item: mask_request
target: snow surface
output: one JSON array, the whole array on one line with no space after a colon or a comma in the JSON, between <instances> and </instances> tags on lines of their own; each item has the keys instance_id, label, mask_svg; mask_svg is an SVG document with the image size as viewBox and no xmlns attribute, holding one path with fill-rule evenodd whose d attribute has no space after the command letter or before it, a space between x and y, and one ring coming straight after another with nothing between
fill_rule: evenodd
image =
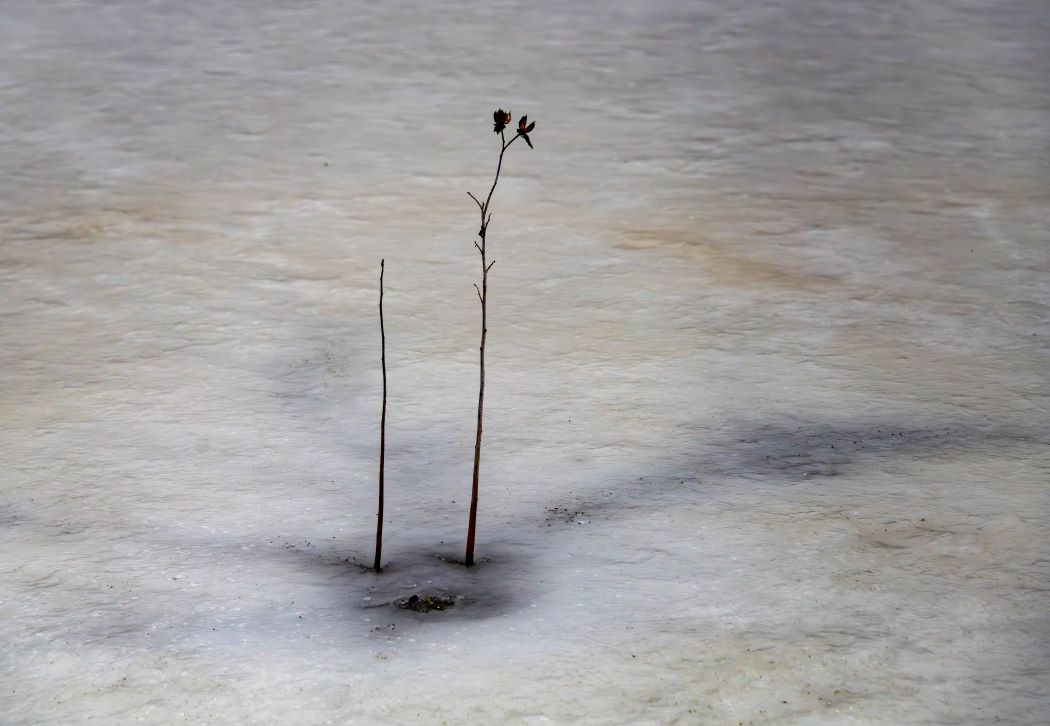
<instances>
[{"instance_id":1,"label":"snow surface","mask_svg":"<svg viewBox=\"0 0 1050 726\"><path fill-rule=\"evenodd\" d=\"M1050 297L1050 8L1041 0L686 2L366 2L274 0L7 1L0 30L1 281L0 720L3 724L642 723L1045 723L1050 709L1048 357ZM494 202L489 378L477 568L461 568L470 480L478 339L476 209L465 193L486 191L498 150L489 115L499 105L536 120L535 150L512 146ZM362 572L372 547L380 391L376 282L385 256L391 397L385 574ZM415 592L459 597L453 610L418 615L390 604Z\"/></svg>"}]
</instances>

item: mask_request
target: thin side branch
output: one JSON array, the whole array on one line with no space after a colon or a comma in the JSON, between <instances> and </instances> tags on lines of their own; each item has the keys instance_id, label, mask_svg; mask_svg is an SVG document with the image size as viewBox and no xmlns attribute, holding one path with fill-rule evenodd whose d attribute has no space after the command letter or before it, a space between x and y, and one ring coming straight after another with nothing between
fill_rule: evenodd
<instances>
[{"instance_id":1,"label":"thin side branch","mask_svg":"<svg viewBox=\"0 0 1050 726\"><path fill-rule=\"evenodd\" d=\"M466 192L475 202L478 206L479 208L483 207L482 203L470 192Z\"/></svg>"}]
</instances>

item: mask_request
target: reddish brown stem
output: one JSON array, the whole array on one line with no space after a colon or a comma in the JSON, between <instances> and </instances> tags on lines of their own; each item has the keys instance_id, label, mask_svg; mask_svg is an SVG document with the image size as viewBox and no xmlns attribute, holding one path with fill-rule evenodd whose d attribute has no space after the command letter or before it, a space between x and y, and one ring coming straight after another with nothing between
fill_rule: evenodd
<instances>
[{"instance_id":1,"label":"reddish brown stem","mask_svg":"<svg viewBox=\"0 0 1050 726\"><path fill-rule=\"evenodd\" d=\"M481 241L480 245L475 244L481 256L482 272L482 283L479 295L482 312L482 326L479 353L479 389L471 499L465 557L465 565L469 567L474 565L474 556L479 487L480 462L483 425L483 415L485 384L485 347L487 335L487 280L489 271L494 263L488 263L486 255L486 242L487 228L492 216L487 212L500 175L503 157L507 149L519 136L515 136L509 143L505 139L505 135L501 132L501 150L494 180L484 203L480 203L472 194L470 195L479 206L481 221L479 236Z\"/></svg>"},{"instance_id":2,"label":"reddish brown stem","mask_svg":"<svg viewBox=\"0 0 1050 726\"><path fill-rule=\"evenodd\" d=\"M385 458L385 435L387 408L387 377L385 353L385 331L383 315L383 281L385 266L385 258L381 263L379 307L379 314L381 333L381 353L383 388L378 482L378 510L374 564L373 568L376 573L381 572L382 539L384 512L384 480Z\"/></svg>"}]
</instances>

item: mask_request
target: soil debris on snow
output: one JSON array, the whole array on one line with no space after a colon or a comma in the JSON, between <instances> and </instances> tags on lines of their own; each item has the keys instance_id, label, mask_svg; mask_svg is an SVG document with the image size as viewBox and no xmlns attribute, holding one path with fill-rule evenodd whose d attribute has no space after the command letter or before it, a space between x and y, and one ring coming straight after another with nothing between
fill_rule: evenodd
<instances>
[{"instance_id":1,"label":"soil debris on snow","mask_svg":"<svg viewBox=\"0 0 1050 726\"><path fill-rule=\"evenodd\" d=\"M417 612L444 611L454 607L456 603L454 599L448 597L437 595L427 595L421 596L414 594L407 598L399 600L395 602L396 606L401 609L411 610Z\"/></svg>"}]
</instances>

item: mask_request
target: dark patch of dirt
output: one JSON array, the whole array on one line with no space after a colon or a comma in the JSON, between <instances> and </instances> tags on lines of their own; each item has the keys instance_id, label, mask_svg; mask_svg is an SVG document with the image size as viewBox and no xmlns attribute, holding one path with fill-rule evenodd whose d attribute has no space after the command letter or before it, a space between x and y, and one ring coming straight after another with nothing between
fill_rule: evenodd
<instances>
[{"instance_id":1,"label":"dark patch of dirt","mask_svg":"<svg viewBox=\"0 0 1050 726\"><path fill-rule=\"evenodd\" d=\"M455 606L455 600L449 597L438 595L425 595L421 596L414 594L407 598L399 600L394 603L398 608L410 610L417 612L443 611L451 608Z\"/></svg>"}]
</instances>

